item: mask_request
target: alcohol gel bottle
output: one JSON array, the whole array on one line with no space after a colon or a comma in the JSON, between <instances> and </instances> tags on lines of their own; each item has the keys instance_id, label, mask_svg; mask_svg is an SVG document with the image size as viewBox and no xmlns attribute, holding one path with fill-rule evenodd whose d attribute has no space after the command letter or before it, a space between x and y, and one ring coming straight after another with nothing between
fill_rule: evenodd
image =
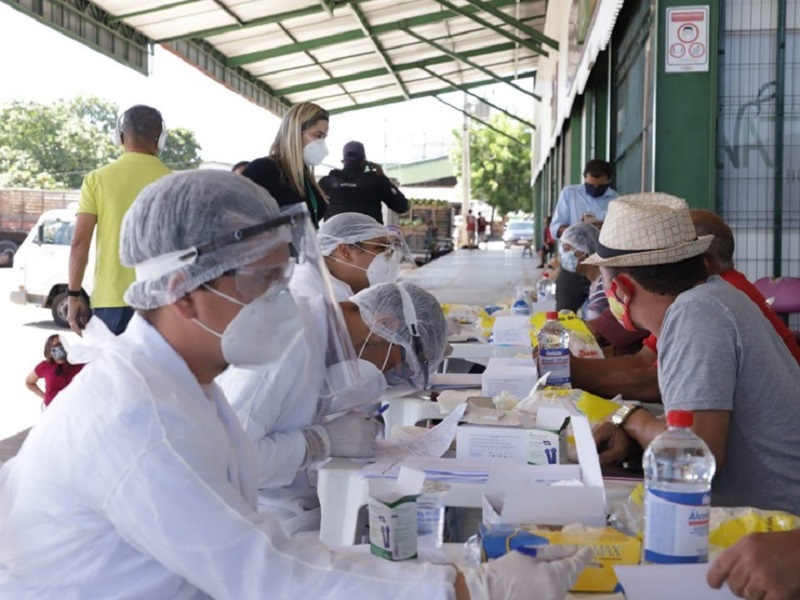
<instances>
[{"instance_id":1,"label":"alcohol gel bottle","mask_svg":"<svg viewBox=\"0 0 800 600\"><path fill-rule=\"evenodd\" d=\"M708 562L708 545L711 483L716 469L715 459L705 442L693 432L693 413L689 411L668 411L667 422L669 429L655 438L644 453L643 464L645 479L645 508L644 561L651 563L689 563Z\"/></svg>"},{"instance_id":2,"label":"alcohol gel bottle","mask_svg":"<svg viewBox=\"0 0 800 600\"><path fill-rule=\"evenodd\" d=\"M538 347L539 375L543 376L546 371L550 373L547 380L547 385L566 388L571 388L569 337L569 333L560 323L558 319L558 313L550 310L546 315L546 320L537 337Z\"/></svg>"},{"instance_id":3,"label":"alcohol gel bottle","mask_svg":"<svg viewBox=\"0 0 800 600\"><path fill-rule=\"evenodd\" d=\"M551 300L555 300L556 284L554 281L549 278L549 273L545 272L537 283L536 287L537 289L537 302L543 302Z\"/></svg>"},{"instance_id":4,"label":"alcohol gel bottle","mask_svg":"<svg viewBox=\"0 0 800 600\"><path fill-rule=\"evenodd\" d=\"M516 287L516 298L512 305L511 311L513 315L522 316L530 316L531 312L531 308L528 302L527 295L523 287Z\"/></svg>"}]
</instances>

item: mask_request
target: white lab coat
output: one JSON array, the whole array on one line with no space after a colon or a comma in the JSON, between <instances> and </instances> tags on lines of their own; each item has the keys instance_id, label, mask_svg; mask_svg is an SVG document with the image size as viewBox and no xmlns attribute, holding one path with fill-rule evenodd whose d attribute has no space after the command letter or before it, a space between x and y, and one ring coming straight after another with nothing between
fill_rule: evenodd
<instances>
[{"instance_id":1,"label":"white lab coat","mask_svg":"<svg viewBox=\"0 0 800 600\"><path fill-rule=\"evenodd\" d=\"M320 518L319 503L315 488L310 485L307 470L301 469L306 457L306 444L302 429L319 422L319 401L325 378L324 356L326 329L324 319L313 319L303 299L298 299L298 305L307 323L302 337L286 351L279 362L263 368L251 369L230 367L216 379L230 402L247 436L256 446L258 477L258 509L271 512L280 522L288 534L318 530Z\"/></svg>"},{"instance_id":2,"label":"white lab coat","mask_svg":"<svg viewBox=\"0 0 800 600\"><path fill-rule=\"evenodd\" d=\"M183 360L147 322L136 315L125 332L77 376L31 432L19 454L0 469L0 598L42 600L72 598L195 600L241 600L273 598L425 599L454 599L454 568L444 566L391 563L371 556L337 555L313 539L287 539L275 519L256 511L256 469L253 448L216 385L201 388Z\"/></svg>"},{"instance_id":3,"label":"white lab coat","mask_svg":"<svg viewBox=\"0 0 800 600\"><path fill-rule=\"evenodd\" d=\"M318 271L314 268L305 263L301 263L295 268L289 283L290 290L298 297L302 297L313 298L319 296L322 292ZM329 277L336 302L347 302L354 294L352 288L346 283L329 274Z\"/></svg>"}]
</instances>

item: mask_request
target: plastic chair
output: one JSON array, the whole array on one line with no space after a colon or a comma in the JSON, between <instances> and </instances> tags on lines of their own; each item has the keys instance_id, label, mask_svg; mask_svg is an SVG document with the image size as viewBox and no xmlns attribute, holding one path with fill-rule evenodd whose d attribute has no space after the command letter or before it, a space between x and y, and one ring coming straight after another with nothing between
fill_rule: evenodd
<instances>
[{"instance_id":1,"label":"plastic chair","mask_svg":"<svg viewBox=\"0 0 800 600\"><path fill-rule=\"evenodd\" d=\"M778 278L764 277L755 281L754 285L763 296L767 299L773 298L772 307L784 322L788 322L788 314L800 313L800 278L796 277L784 277Z\"/></svg>"}]
</instances>

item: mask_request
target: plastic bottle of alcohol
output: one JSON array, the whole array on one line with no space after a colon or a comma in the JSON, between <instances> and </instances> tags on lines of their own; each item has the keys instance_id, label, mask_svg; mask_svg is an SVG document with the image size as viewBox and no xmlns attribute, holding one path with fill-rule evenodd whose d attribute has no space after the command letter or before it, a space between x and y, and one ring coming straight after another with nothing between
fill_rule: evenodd
<instances>
[{"instance_id":1,"label":"plastic bottle of alcohol","mask_svg":"<svg viewBox=\"0 0 800 600\"><path fill-rule=\"evenodd\" d=\"M711 486L716 467L715 458L705 442L693 432L693 413L689 411L668 411L667 422L669 429L655 438L644 453L643 464L645 479L645 506L644 561L651 563L687 563L708 562L708 544Z\"/></svg>"},{"instance_id":2,"label":"plastic bottle of alcohol","mask_svg":"<svg viewBox=\"0 0 800 600\"><path fill-rule=\"evenodd\" d=\"M536 284L537 294L537 302L543 302L551 300L555 300L556 284L554 280L550 279L549 273L545 272Z\"/></svg>"},{"instance_id":3,"label":"plastic bottle of alcohol","mask_svg":"<svg viewBox=\"0 0 800 600\"><path fill-rule=\"evenodd\" d=\"M531 313L531 307L528 301L527 295L523 287L518 286L516 289L516 296L511 308L512 315L523 316L529 316Z\"/></svg>"},{"instance_id":4,"label":"plastic bottle of alcohol","mask_svg":"<svg viewBox=\"0 0 800 600\"><path fill-rule=\"evenodd\" d=\"M547 311L546 316L546 321L537 336L539 369L540 377L546 372L550 373L547 380L547 385L556 387L571 388L569 337L569 333L561 324L558 319L558 313L554 311Z\"/></svg>"}]
</instances>

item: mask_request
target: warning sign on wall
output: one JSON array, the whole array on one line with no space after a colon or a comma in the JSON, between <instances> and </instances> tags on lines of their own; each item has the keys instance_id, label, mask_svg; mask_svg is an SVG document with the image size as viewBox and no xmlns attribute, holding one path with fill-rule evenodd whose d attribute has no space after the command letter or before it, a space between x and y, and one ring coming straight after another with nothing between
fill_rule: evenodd
<instances>
[{"instance_id":1,"label":"warning sign on wall","mask_svg":"<svg viewBox=\"0 0 800 600\"><path fill-rule=\"evenodd\" d=\"M709 70L708 26L709 20L709 5L702 6L690 6L670 8L666 8L666 61L665 68L666 72L705 72Z\"/></svg>"}]
</instances>

